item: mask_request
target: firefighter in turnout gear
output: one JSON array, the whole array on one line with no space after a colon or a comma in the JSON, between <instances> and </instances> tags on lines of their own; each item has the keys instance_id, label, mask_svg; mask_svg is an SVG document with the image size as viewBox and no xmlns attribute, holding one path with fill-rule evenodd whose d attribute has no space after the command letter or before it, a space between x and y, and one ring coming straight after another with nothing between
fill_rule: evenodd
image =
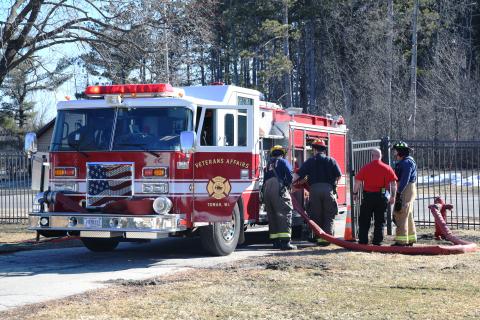
<instances>
[{"instance_id":1,"label":"firefighter in turnout gear","mask_svg":"<svg viewBox=\"0 0 480 320\"><path fill-rule=\"evenodd\" d=\"M397 226L394 246L412 246L417 240L415 225L413 217L413 204L416 198L417 191L416 187L417 171L417 167L415 161L410 155L411 148L404 142L398 142L393 147L395 157L397 161L395 168L395 172L398 178L399 183L398 184L397 194L394 206L394 213L393 213L396 225Z\"/></svg>"},{"instance_id":2,"label":"firefighter in turnout gear","mask_svg":"<svg viewBox=\"0 0 480 320\"><path fill-rule=\"evenodd\" d=\"M286 151L282 146L277 145L271 148L270 155L270 159L264 171L264 198L265 208L267 212L269 223L269 233L274 245L274 249L289 250L296 249L296 247L290 243L291 237L292 213L293 208L289 191L292 181L292 170L291 166L284 158Z\"/></svg>"},{"instance_id":3,"label":"firefighter in turnout gear","mask_svg":"<svg viewBox=\"0 0 480 320\"><path fill-rule=\"evenodd\" d=\"M327 234L334 235L334 221L335 217L338 213L338 209L336 193L336 186L342 174L336 160L326 155L327 147L324 141L318 139L312 142L312 147L315 155L303 163L298 172L298 176L297 182L307 177L310 188L309 202L307 210L313 221L319 225ZM316 240L317 244L323 246L330 245L327 241L318 237Z\"/></svg>"}]
</instances>

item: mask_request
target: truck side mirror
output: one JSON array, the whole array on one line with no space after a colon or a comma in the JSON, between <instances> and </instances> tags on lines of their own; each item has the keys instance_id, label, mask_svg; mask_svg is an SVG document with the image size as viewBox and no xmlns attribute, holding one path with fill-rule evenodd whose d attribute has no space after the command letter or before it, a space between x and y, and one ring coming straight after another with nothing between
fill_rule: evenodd
<instances>
[{"instance_id":1,"label":"truck side mirror","mask_svg":"<svg viewBox=\"0 0 480 320\"><path fill-rule=\"evenodd\" d=\"M30 155L36 153L37 151L37 138L36 133L32 132L30 132L25 135L24 144L24 151L28 154Z\"/></svg>"},{"instance_id":2,"label":"truck side mirror","mask_svg":"<svg viewBox=\"0 0 480 320\"><path fill-rule=\"evenodd\" d=\"M182 152L187 154L192 153L194 148L196 137L196 133L193 131L182 131L180 134L180 147Z\"/></svg>"}]
</instances>

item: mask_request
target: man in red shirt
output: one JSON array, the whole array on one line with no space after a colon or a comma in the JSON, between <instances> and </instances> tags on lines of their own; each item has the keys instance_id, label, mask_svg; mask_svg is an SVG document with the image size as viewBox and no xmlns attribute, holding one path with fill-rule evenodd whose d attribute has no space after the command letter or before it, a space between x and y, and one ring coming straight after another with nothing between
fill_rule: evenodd
<instances>
[{"instance_id":1,"label":"man in red shirt","mask_svg":"<svg viewBox=\"0 0 480 320\"><path fill-rule=\"evenodd\" d=\"M359 238L358 242L361 244L368 244L368 235L371 223L372 214L374 218L374 232L372 244L377 245L381 245L383 238L383 233L385 221L385 214L388 204L394 204L396 193L396 182L398 179L395 173L391 167L381 161L382 155L380 149L372 149L371 153L372 161L361 168L355 177L354 196L354 200L358 201L358 191L363 183L363 197L360 209L359 224Z\"/></svg>"}]
</instances>

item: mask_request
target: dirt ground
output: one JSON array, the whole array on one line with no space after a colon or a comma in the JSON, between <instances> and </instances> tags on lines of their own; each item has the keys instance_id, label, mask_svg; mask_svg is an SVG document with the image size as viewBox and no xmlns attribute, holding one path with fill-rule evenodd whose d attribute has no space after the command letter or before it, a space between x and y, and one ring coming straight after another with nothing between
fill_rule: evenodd
<instances>
[{"instance_id":1,"label":"dirt ground","mask_svg":"<svg viewBox=\"0 0 480 320\"><path fill-rule=\"evenodd\" d=\"M16 224L0 224L0 244L6 243L23 242L21 241L35 240L36 232L28 231L26 225Z\"/></svg>"},{"instance_id":2,"label":"dirt ground","mask_svg":"<svg viewBox=\"0 0 480 320\"><path fill-rule=\"evenodd\" d=\"M45 318L68 319L343 319L436 319L440 318L457 319L480 319L480 252L460 255L440 256L412 256L355 252L332 245L326 248L306 246L294 252L279 252L269 256L242 261L213 268L195 269L166 277L137 281L116 281L108 288L52 302L27 306L0 314L1 319L32 319ZM455 234L480 245L480 231L455 230ZM423 244L435 243L430 230L419 229L419 242Z\"/></svg>"},{"instance_id":3,"label":"dirt ground","mask_svg":"<svg viewBox=\"0 0 480 320\"><path fill-rule=\"evenodd\" d=\"M18 224L0 224L0 254L8 253L25 250L47 249L52 248L57 248L79 246L83 244L76 238L46 238L41 236L38 243L36 240L36 232L27 230L27 226Z\"/></svg>"}]
</instances>

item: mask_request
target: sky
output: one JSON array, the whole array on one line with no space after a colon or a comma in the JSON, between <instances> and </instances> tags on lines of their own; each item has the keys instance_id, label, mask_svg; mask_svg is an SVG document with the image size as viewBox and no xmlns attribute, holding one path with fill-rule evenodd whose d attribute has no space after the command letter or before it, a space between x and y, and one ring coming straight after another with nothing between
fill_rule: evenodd
<instances>
[{"instance_id":1,"label":"sky","mask_svg":"<svg viewBox=\"0 0 480 320\"><path fill-rule=\"evenodd\" d=\"M43 115L42 119L38 119L44 124L46 124L56 116L56 106L59 101L75 100L75 93L83 92L89 84L90 85L105 81L104 79L98 78L91 75L87 75L85 69L78 65L74 65L64 71L64 73L71 74L71 78L54 91L49 91L43 90L31 94L31 100L36 102L35 109L38 113ZM40 55L43 59L47 59L51 62L46 66L50 70L54 70L57 61L62 58L69 58L76 57L83 52L87 52L87 47L83 44L78 43L78 44L73 43L59 46L42 51Z\"/></svg>"},{"instance_id":2,"label":"sky","mask_svg":"<svg viewBox=\"0 0 480 320\"><path fill-rule=\"evenodd\" d=\"M39 91L32 93L28 97L30 101L35 102L35 109L38 113L43 115L39 120L45 124L56 116L56 106L57 102L66 100L66 96L75 99L75 93L83 91L87 83L87 77L84 70L78 66L74 66L64 71L71 74L72 78L54 91ZM54 70L57 61L62 58L67 57L74 57L86 51L86 46L82 44L65 44L43 50L37 54L44 64L44 67L49 70ZM0 0L0 21L5 21L14 0ZM97 82L97 80L90 77L90 82Z\"/></svg>"}]
</instances>

